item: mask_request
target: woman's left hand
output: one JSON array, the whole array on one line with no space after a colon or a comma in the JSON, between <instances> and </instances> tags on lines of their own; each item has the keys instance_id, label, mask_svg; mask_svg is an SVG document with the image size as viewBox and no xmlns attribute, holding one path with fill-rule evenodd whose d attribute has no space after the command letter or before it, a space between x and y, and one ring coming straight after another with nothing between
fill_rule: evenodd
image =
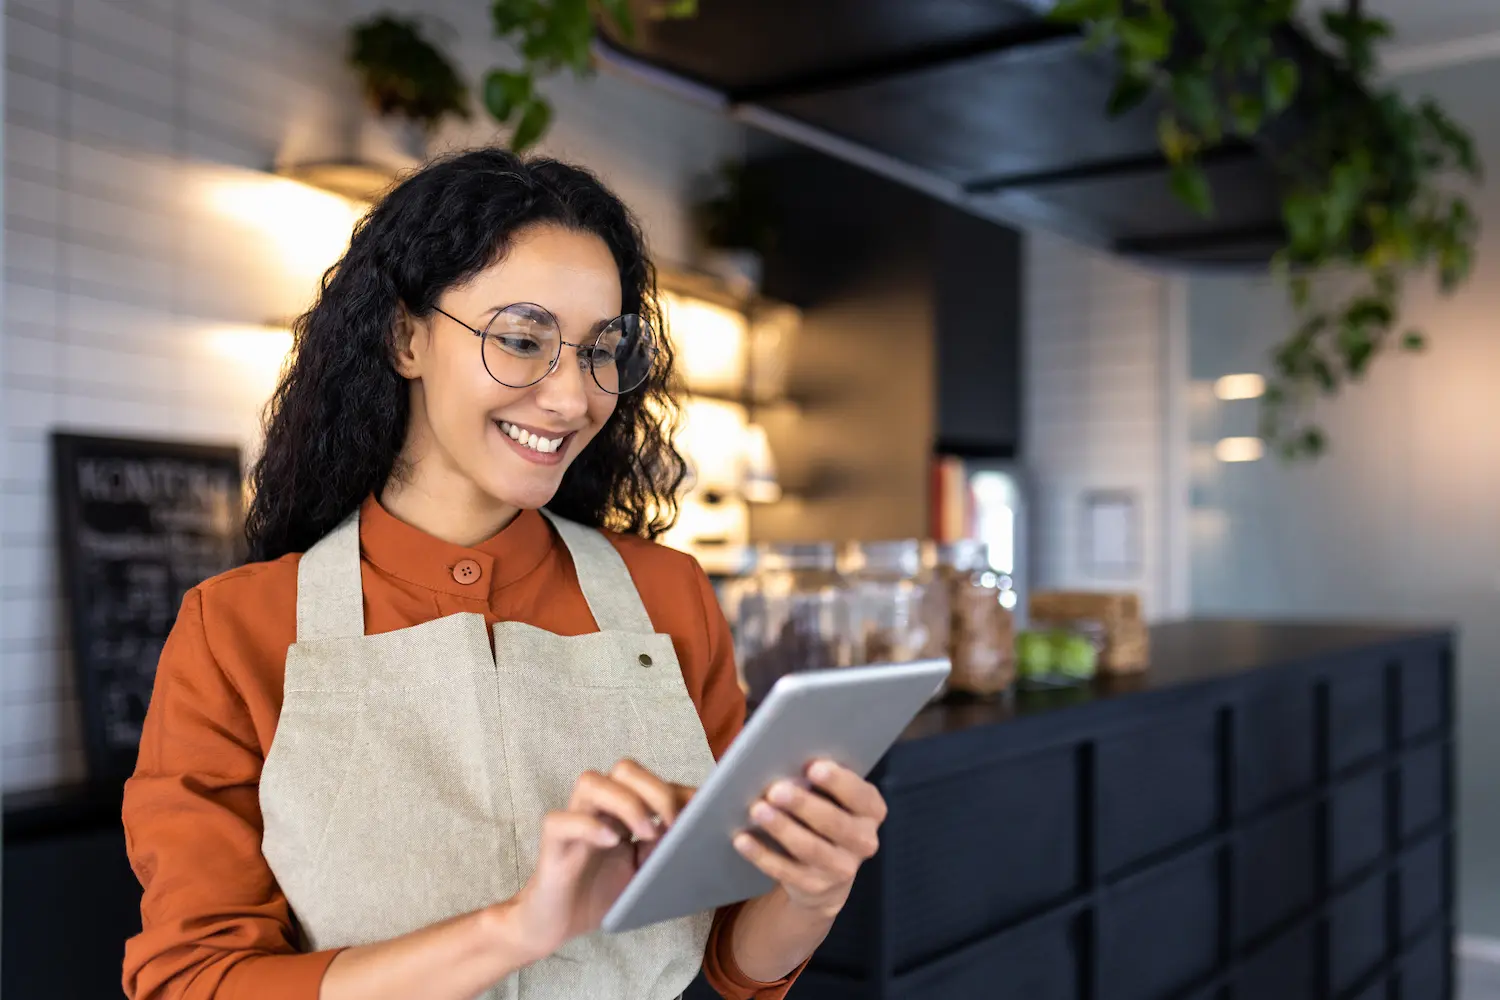
<instances>
[{"instance_id":1,"label":"woman's left hand","mask_svg":"<svg viewBox=\"0 0 1500 1000\"><path fill-rule=\"evenodd\" d=\"M750 833L741 833L733 841L737 850L763 872L778 882L792 904L830 920L843 908L860 865L878 850L878 831L887 814L886 803L877 788L853 772L828 760L813 761L806 773L816 792L787 780L778 781L751 807L750 819L785 850L787 857L768 847Z\"/></svg>"}]
</instances>

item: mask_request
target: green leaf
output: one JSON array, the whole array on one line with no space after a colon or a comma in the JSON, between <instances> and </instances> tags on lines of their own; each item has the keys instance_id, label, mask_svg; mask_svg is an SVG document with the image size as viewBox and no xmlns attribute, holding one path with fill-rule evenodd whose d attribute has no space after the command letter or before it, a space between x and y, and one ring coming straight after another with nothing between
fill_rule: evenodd
<instances>
[{"instance_id":1,"label":"green leaf","mask_svg":"<svg viewBox=\"0 0 1500 1000\"><path fill-rule=\"evenodd\" d=\"M538 7L537 0L494 0L491 6L492 20L496 34L502 37L516 31L522 30L536 20Z\"/></svg>"},{"instance_id":2,"label":"green leaf","mask_svg":"<svg viewBox=\"0 0 1500 1000\"><path fill-rule=\"evenodd\" d=\"M1212 194L1206 175L1200 167L1190 162L1179 162L1172 167L1170 182L1173 193L1185 204L1202 216L1211 217L1214 213Z\"/></svg>"},{"instance_id":3,"label":"green leaf","mask_svg":"<svg viewBox=\"0 0 1500 1000\"><path fill-rule=\"evenodd\" d=\"M1158 119L1158 139L1163 153L1171 164L1176 165L1185 162L1195 154L1199 146L1197 138L1184 130L1174 114L1164 111Z\"/></svg>"},{"instance_id":4,"label":"green leaf","mask_svg":"<svg viewBox=\"0 0 1500 1000\"><path fill-rule=\"evenodd\" d=\"M1326 439L1322 431L1316 427L1309 427L1303 431L1299 442L1302 449L1310 457L1317 457L1326 451Z\"/></svg>"},{"instance_id":5,"label":"green leaf","mask_svg":"<svg viewBox=\"0 0 1500 1000\"><path fill-rule=\"evenodd\" d=\"M521 152L535 144L546 131L550 123L552 112L551 106L547 99L534 95L525 107L511 137L511 149L516 152Z\"/></svg>"},{"instance_id":6,"label":"green leaf","mask_svg":"<svg viewBox=\"0 0 1500 1000\"><path fill-rule=\"evenodd\" d=\"M1311 280L1306 274L1293 275L1289 282L1290 297L1295 308L1299 310L1306 308L1311 296Z\"/></svg>"},{"instance_id":7,"label":"green leaf","mask_svg":"<svg viewBox=\"0 0 1500 1000\"><path fill-rule=\"evenodd\" d=\"M1170 54L1175 24L1169 15L1141 17L1125 17L1119 21L1116 32L1123 54L1127 60L1133 63L1155 64L1164 60Z\"/></svg>"},{"instance_id":8,"label":"green leaf","mask_svg":"<svg viewBox=\"0 0 1500 1000\"><path fill-rule=\"evenodd\" d=\"M1171 89L1174 100L1189 125L1210 142L1216 141L1220 130L1217 101L1213 81L1206 71L1192 70L1178 73L1172 80Z\"/></svg>"},{"instance_id":9,"label":"green leaf","mask_svg":"<svg viewBox=\"0 0 1500 1000\"><path fill-rule=\"evenodd\" d=\"M628 41L634 38L634 19L631 12L629 0L598 0L600 7L622 36Z\"/></svg>"},{"instance_id":10,"label":"green leaf","mask_svg":"<svg viewBox=\"0 0 1500 1000\"><path fill-rule=\"evenodd\" d=\"M1122 74L1117 80L1108 100L1107 112L1110 117L1117 117L1141 104L1151 92L1150 80L1133 74Z\"/></svg>"},{"instance_id":11,"label":"green leaf","mask_svg":"<svg viewBox=\"0 0 1500 1000\"><path fill-rule=\"evenodd\" d=\"M1252 95L1236 93L1231 95L1228 103L1236 130L1242 137L1251 137L1260 129L1264 115L1263 107L1260 100Z\"/></svg>"},{"instance_id":12,"label":"green leaf","mask_svg":"<svg viewBox=\"0 0 1500 1000\"><path fill-rule=\"evenodd\" d=\"M1402 348L1407 351L1416 352L1424 350L1426 346L1426 338L1420 331L1414 330L1409 330L1403 335L1402 342Z\"/></svg>"},{"instance_id":13,"label":"green leaf","mask_svg":"<svg viewBox=\"0 0 1500 1000\"><path fill-rule=\"evenodd\" d=\"M1059 0L1046 15L1049 20L1072 24L1081 24L1111 16L1118 16L1121 8L1121 0Z\"/></svg>"},{"instance_id":14,"label":"green leaf","mask_svg":"<svg viewBox=\"0 0 1500 1000\"><path fill-rule=\"evenodd\" d=\"M1357 378L1362 376L1375 352L1376 344L1366 328L1357 324L1350 323L1340 328L1338 339L1338 347L1343 359L1345 366L1353 377ZM1331 386L1324 384L1325 390L1330 390Z\"/></svg>"},{"instance_id":15,"label":"green leaf","mask_svg":"<svg viewBox=\"0 0 1500 1000\"><path fill-rule=\"evenodd\" d=\"M695 17L698 12L698 0L663 0L651 6L650 15L654 20L677 19L683 19Z\"/></svg>"},{"instance_id":16,"label":"green leaf","mask_svg":"<svg viewBox=\"0 0 1500 1000\"><path fill-rule=\"evenodd\" d=\"M1265 90L1265 103L1267 112L1272 115L1278 114L1289 106L1296 95L1300 80L1300 75L1297 65L1288 59L1275 59L1266 67Z\"/></svg>"},{"instance_id":17,"label":"green leaf","mask_svg":"<svg viewBox=\"0 0 1500 1000\"><path fill-rule=\"evenodd\" d=\"M528 73L493 70L486 76L483 91L484 104L495 120L502 124L508 123L517 108L526 103L531 97L533 81Z\"/></svg>"},{"instance_id":18,"label":"green leaf","mask_svg":"<svg viewBox=\"0 0 1500 1000\"><path fill-rule=\"evenodd\" d=\"M1325 359L1317 355L1313 355L1308 360L1308 368L1326 394L1333 394L1337 387L1337 381L1332 368Z\"/></svg>"},{"instance_id":19,"label":"green leaf","mask_svg":"<svg viewBox=\"0 0 1500 1000\"><path fill-rule=\"evenodd\" d=\"M1309 192L1293 192L1284 197L1282 205L1282 215L1288 231L1289 241L1293 253L1301 260L1313 254L1320 245L1321 221L1321 203L1317 196Z\"/></svg>"}]
</instances>

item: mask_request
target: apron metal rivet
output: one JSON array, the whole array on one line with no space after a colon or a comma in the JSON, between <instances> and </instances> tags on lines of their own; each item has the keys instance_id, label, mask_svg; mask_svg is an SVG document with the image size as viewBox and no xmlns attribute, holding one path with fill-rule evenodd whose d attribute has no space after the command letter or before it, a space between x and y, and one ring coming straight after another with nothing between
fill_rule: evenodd
<instances>
[{"instance_id":1,"label":"apron metal rivet","mask_svg":"<svg viewBox=\"0 0 1500 1000\"><path fill-rule=\"evenodd\" d=\"M653 663L653 659L647 654L641 653L638 658L640 664L645 667L650 667Z\"/></svg>"}]
</instances>

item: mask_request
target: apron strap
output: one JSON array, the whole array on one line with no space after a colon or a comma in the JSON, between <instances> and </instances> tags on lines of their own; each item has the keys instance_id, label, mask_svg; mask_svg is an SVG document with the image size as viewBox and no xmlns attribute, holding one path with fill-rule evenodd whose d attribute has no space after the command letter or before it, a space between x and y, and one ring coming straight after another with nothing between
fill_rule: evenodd
<instances>
[{"instance_id":1,"label":"apron strap","mask_svg":"<svg viewBox=\"0 0 1500 1000\"><path fill-rule=\"evenodd\" d=\"M569 552L585 599L600 631L621 631L642 634L654 634L655 630L628 569L618 551L599 531L558 516L544 509L543 513L556 529Z\"/></svg>"},{"instance_id":2,"label":"apron strap","mask_svg":"<svg viewBox=\"0 0 1500 1000\"><path fill-rule=\"evenodd\" d=\"M361 574L359 516L358 509L305 553L299 563L297 602L297 641L364 636L365 630Z\"/></svg>"}]
</instances>

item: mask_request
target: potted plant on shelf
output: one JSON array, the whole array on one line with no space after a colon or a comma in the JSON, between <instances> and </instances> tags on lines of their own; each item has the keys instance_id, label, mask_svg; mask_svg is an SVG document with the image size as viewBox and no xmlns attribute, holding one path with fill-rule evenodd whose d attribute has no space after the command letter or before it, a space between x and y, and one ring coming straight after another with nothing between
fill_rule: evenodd
<instances>
[{"instance_id":1,"label":"potted plant on shelf","mask_svg":"<svg viewBox=\"0 0 1500 1000\"><path fill-rule=\"evenodd\" d=\"M765 255L775 248L775 235L772 193L743 162L727 161L708 181L703 195L694 206L694 214L702 249L701 267L724 282L741 298L750 298L759 290Z\"/></svg>"},{"instance_id":2,"label":"potted plant on shelf","mask_svg":"<svg viewBox=\"0 0 1500 1000\"><path fill-rule=\"evenodd\" d=\"M468 87L449 57L425 36L419 21L383 12L350 26L348 61L359 77L365 103L372 114L360 128L360 157L365 160L403 168L425 160L430 137L447 117L470 118Z\"/></svg>"}]
</instances>

